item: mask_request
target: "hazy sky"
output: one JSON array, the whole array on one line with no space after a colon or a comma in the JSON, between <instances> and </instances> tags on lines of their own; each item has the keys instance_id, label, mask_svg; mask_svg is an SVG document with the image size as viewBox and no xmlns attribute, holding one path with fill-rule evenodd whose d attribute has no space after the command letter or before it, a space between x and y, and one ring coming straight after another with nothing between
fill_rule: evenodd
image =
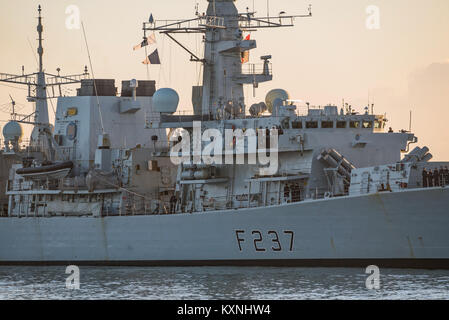
<instances>
[{"instance_id":1,"label":"hazy sky","mask_svg":"<svg viewBox=\"0 0 449 320\"><path fill-rule=\"evenodd\" d=\"M313 18L298 19L294 28L264 30L253 33L252 38L258 41L258 49L251 51L251 62L258 62L261 55L272 54L274 81L260 85L254 99L250 87L246 91L248 104L263 101L267 90L280 87L289 91L293 99L308 101L313 105L341 104L343 98L361 113L369 98L375 103L375 113L386 114L394 130L409 129L409 110L413 111L413 131L419 138L419 145L428 145L437 160L449 160L449 0L271 0L269 5L272 16L284 10L289 14L306 13L309 2L313 7ZM66 29L66 8L70 5L77 5L86 28L96 78L115 78L118 87L123 79L147 79L147 69L142 63L145 54L144 50L133 52L132 47L141 41L143 24L152 12L155 19L188 18L194 16L194 4L199 1L201 13L206 10L206 0L133 0L127 1L93 0L21 0L9 1L1 0L0 5L0 39L1 47L0 72L21 74L21 65L28 73L36 71L35 51L36 45L36 8L39 3L43 6L46 72L55 73L58 66L62 69L61 74L81 73L88 61L81 30ZM162 66L150 66L150 78L157 81L157 87L172 87L180 93L182 110L191 108L191 86L198 82L198 65L188 61L190 56L167 39L159 35L157 46L161 54ZM1 105L9 101L8 94L12 94L19 103L26 106L21 112L30 113L33 107L25 101L26 91L0 85L0 120L8 120L9 116ZM267 16L267 0L238 0L235 5L243 12L254 3L258 16ZM380 8L380 29L370 30L365 26L369 15L366 10L371 4ZM194 51L200 53L201 44L199 36L187 35L179 37ZM54 117L50 104L50 118Z\"/></svg>"}]
</instances>

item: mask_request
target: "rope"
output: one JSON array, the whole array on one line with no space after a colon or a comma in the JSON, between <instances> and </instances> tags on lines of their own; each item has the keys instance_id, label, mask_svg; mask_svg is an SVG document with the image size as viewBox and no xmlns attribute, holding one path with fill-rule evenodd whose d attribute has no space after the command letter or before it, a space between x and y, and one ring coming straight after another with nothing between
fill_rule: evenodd
<instances>
[{"instance_id":1,"label":"rope","mask_svg":"<svg viewBox=\"0 0 449 320\"><path fill-rule=\"evenodd\" d=\"M39 65L38 59L36 53L36 52L31 43L29 37L27 37L28 42L33 53L37 66Z\"/></svg>"}]
</instances>

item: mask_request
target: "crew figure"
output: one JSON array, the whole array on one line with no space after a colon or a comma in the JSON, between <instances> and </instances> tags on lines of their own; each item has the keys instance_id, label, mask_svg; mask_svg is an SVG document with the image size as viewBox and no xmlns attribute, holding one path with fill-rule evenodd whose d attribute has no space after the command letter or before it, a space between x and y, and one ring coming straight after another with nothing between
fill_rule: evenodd
<instances>
[{"instance_id":1,"label":"crew figure","mask_svg":"<svg viewBox=\"0 0 449 320\"><path fill-rule=\"evenodd\" d=\"M175 213L176 208L177 198L175 195L172 195L170 199L170 212L171 214Z\"/></svg>"},{"instance_id":2,"label":"crew figure","mask_svg":"<svg viewBox=\"0 0 449 320\"><path fill-rule=\"evenodd\" d=\"M439 176L440 182L440 186L445 186L445 181L444 170L442 166L441 166L439 170Z\"/></svg>"},{"instance_id":3,"label":"crew figure","mask_svg":"<svg viewBox=\"0 0 449 320\"><path fill-rule=\"evenodd\" d=\"M434 187L439 187L440 185L440 177L439 172L437 168L435 168L433 174L434 183Z\"/></svg>"},{"instance_id":4,"label":"crew figure","mask_svg":"<svg viewBox=\"0 0 449 320\"><path fill-rule=\"evenodd\" d=\"M423 188L427 188L428 186L428 176L429 176L426 168L424 168L422 172L422 182Z\"/></svg>"},{"instance_id":5,"label":"crew figure","mask_svg":"<svg viewBox=\"0 0 449 320\"><path fill-rule=\"evenodd\" d=\"M428 187L433 187L434 185L434 183L433 172L431 168L427 171L428 175Z\"/></svg>"}]
</instances>

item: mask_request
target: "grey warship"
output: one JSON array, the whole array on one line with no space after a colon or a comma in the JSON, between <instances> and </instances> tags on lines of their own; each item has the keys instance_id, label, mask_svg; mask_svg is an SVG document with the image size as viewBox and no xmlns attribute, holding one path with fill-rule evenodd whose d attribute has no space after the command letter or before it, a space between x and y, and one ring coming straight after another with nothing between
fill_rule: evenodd
<instances>
[{"instance_id":1,"label":"grey warship","mask_svg":"<svg viewBox=\"0 0 449 320\"><path fill-rule=\"evenodd\" d=\"M358 113L350 105L299 108L284 89L269 91L264 102L245 106L244 85L255 87L273 79L270 55L262 56L260 64L248 63L246 54L258 45L244 33L261 29L291 27L296 19L312 17L312 12L296 16L256 17L254 12L239 13L233 0L209 0L207 12L186 20L153 20L143 24L144 38L153 33L164 33L189 53L191 61L202 64L203 84L192 88L193 111L188 114L177 112L179 97L172 88L157 88L154 80L124 81L118 96L114 80L89 78L88 70L72 77L44 73L41 11L39 7L39 72L31 75L0 74L0 81L28 85L30 101L36 104L34 118L14 119L3 128L4 145L0 155L0 265L124 265L203 266L226 265L261 266L359 266L449 268L449 189L445 172L435 178L421 173L447 166L449 162L432 162L428 147L415 146L419 139L410 131L386 132L386 117L373 113L368 106ZM49 123L47 101L65 84L80 84L75 97L58 97L54 127ZM175 37L180 33L199 33L204 35L204 57L198 57ZM21 144L22 122L35 126L28 145ZM207 149L211 157L203 157Z\"/></svg>"}]
</instances>

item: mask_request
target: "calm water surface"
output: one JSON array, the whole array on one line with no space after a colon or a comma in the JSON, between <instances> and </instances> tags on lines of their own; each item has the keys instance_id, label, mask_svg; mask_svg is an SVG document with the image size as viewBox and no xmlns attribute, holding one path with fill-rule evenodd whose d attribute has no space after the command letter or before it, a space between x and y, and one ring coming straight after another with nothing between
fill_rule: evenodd
<instances>
[{"instance_id":1,"label":"calm water surface","mask_svg":"<svg viewBox=\"0 0 449 320\"><path fill-rule=\"evenodd\" d=\"M381 290L368 290L364 284L368 276L364 269L348 268L253 268L233 267L159 268L102 267L80 267L81 290L66 290L66 280L65 267L0 267L0 299L175 299L212 299L216 300L227 299L233 300L238 299L354 299L449 299L449 270L438 271L385 269L381 270Z\"/></svg>"}]
</instances>

